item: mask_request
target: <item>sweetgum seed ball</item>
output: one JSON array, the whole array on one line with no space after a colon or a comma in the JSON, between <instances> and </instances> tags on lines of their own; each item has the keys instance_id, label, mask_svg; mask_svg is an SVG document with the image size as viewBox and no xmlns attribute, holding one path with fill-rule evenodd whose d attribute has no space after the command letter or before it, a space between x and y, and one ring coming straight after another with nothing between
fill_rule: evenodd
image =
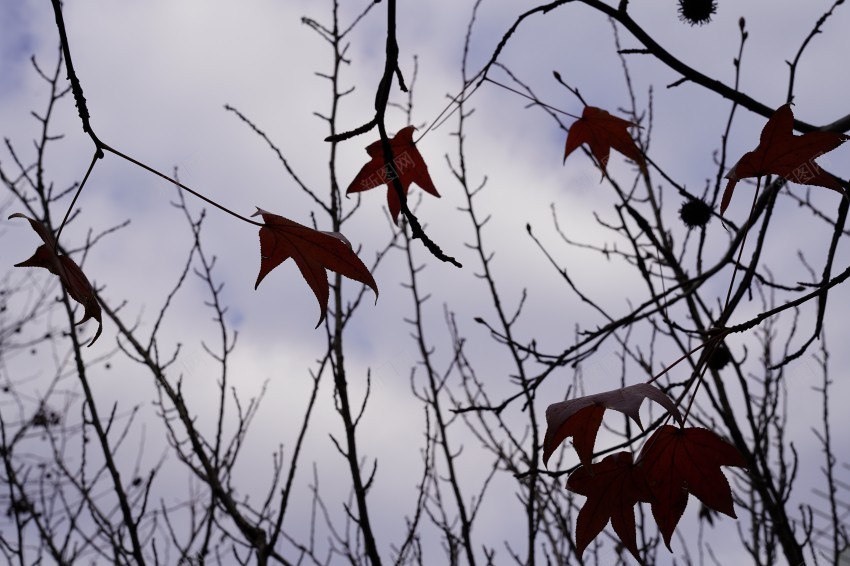
<instances>
[{"instance_id":1,"label":"sweetgum seed ball","mask_svg":"<svg viewBox=\"0 0 850 566\"><path fill-rule=\"evenodd\" d=\"M717 4L715 0L679 0L679 6L678 10L681 21L689 23L691 25L702 25L708 23L711 19L712 15L716 13Z\"/></svg>"},{"instance_id":2,"label":"sweetgum seed ball","mask_svg":"<svg viewBox=\"0 0 850 566\"><path fill-rule=\"evenodd\" d=\"M679 211L680 218L689 229L704 227L711 219L712 209L706 202L700 199L689 199L683 203Z\"/></svg>"},{"instance_id":3,"label":"sweetgum seed ball","mask_svg":"<svg viewBox=\"0 0 850 566\"><path fill-rule=\"evenodd\" d=\"M721 342L716 346L714 351L708 361L709 368L713 370L718 370L722 369L732 361L731 353L726 345Z\"/></svg>"}]
</instances>

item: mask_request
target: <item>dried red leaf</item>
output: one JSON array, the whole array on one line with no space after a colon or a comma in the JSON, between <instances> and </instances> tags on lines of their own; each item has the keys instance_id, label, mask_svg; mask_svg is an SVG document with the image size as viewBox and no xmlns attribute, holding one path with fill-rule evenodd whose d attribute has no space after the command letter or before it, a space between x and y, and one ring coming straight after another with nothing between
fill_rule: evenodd
<instances>
[{"instance_id":1,"label":"dried red leaf","mask_svg":"<svg viewBox=\"0 0 850 566\"><path fill-rule=\"evenodd\" d=\"M365 147L371 160L363 166L348 188L346 194L360 192L384 185L388 188L387 196L388 206L393 221L397 224L401 207L399 197L393 185L393 179L398 177L406 197L411 183L415 183L425 191L435 196L440 197L430 177L427 166L412 138L415 127L407 126L399 131L390 141L394 158L391 166L386 166L381 139Z\"/></svg>"},{"instance_id":2,"label":"dried red leaf","mask_svg":"<svg viewBox=\"0 0 850 566\"><path fill-rule=\"evenodd\" d=\"M777 109L763 128L759 144L756 149L745 154L725 177L729 179L722 198L720 210L722 214L727 208L738 180L745 178L775 174L795 183L820 186L834 190L846 196L840 180L823 170L814 160L821 155L834 149L850 138L844 134L820 131L806 133L796 137L793 133L793 113L788 103Z\"/></svg>"},{"instance_id":3,"label":"dried red leaf","mask_svg":"<svg viewBox=\"0 0 850 566\"><path fill-rule=\"evenodd\" d=\"M637 461L642 468L652 497L652 513L668 548L673 533L686 507L689 494L696 496L708 507L736 519L730 486L720 467L727 466L746 467L746 461L735 447L710 430L697 427L681 428L664 424L646 442Z\"/></svg>"},{"instance_id":4,"label":"dried red leaf","mask_svg":"<svg viewBox=\"0 0 850 566\"><path fill-rule=\"evenodd\" d=\"M325 318L329 293L329 287L326 268L369 286L378 294L377 284L368 269L354 252L348 240L341 233L318 231L258 208L253 216L262 215L265 224L259 230L261 259L261 265L255 286L255 290L266 275L291 256L319 302L321 313L317 328Z\"/></svg>"},{"instance_id":5,"label":"dried red leaf","mask_svg":"<svg viewBox=\"0 0 850 566\"><path fill-rule=\"evenodd\" d=\"M59 277L61 284L70 297L84 307L84 315L82 319L73 325L80 325L90 319L95 319L98 323L98 327L94 336L88 344L89 347L95 342L102 332L102 310L94 294L94 289L81 269L72 259L65 255L60 255L56 247L55 238L42 223L21 213L13 213L9 218L23 218L29 221L30 225L39 235L44 243L38 247L33 255L28 259L15 265L15 267L42 267Z\"/></svg>"},{"instance_id":6,"label":"dried red leaf","mask_svg":"<svg viewBox=\"0 0 850 566\"><path fill-rule=\"evenodd\" d=\"M550 411L556 404L547 408L547 430L544 440L543 460L545 465L557 446L567 438L573 437L573 445L580 460L585 465L589 465L592 460L593 449L597 435L606 407L601 404L592 403L572 412L573 407L569 407L562 412L570 414L562 419L560 414L553 413L550 420ZM575 399L563 403L571 403Z\"/></svg>"},{"instance_id":7,"label":"dried red leaf","mask_svg":"<svg viewBox=\"0 0 850 566\"><path fill-rule=\"evenodd\" d=\"M636 162L645 174L646 164L642 153L629 133L628 128L638 126L631 122L612 115L602 109L590 106L585 106L581 118L572 124L567 137L564 156L564 162L569 155L583 143L587 143L593 156L601 170L605 173L611 147L615 149L628 158Z\"/></svg>"},{"instance_id":8,"label":"dried red leaf","mask_svg":"<svg viewBox=\"0 0 850 566\"><path fill-rule=\"evenodd\" d=\"M601 532L610 521L613 529L624 545L640 563L640 557L636 545L634 506L639 502L650 502L651 498L641 466L634 465L631 452L618 452L608 456L590 468L582 466L569 475L566 488L588 498L579 512L576 523L575 540L579 557L593 539Z\"/></svg>"},{"instance_id":9,"label":"dried red leaf","mask_svg":"<svg viewBox=\"0 0 850 566\"><path fill-rule=\"evenodd\" d=\"M658 388L650 384L641 383L627 387L552 404L546 410L547 429L544 439L543 459L545 464L556 448L568 437L574 437L573 443L580 460L584 466L589 466L592 460L593 448L603 414L606 409L613 409L631 417L642 430L639 412L643 399L648 398L660 404L672 415L682 423L682 418L674 402Z\"/></svg>"}]
</instances>

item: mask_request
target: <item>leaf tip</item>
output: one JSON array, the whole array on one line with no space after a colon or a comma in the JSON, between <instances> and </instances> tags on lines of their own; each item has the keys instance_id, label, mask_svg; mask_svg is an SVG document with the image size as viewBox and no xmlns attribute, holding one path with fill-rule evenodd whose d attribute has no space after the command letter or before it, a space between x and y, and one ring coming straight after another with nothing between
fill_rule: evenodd
<instances>
[{"instance_id":1,"label":"leaf tip","mask_svg":"<svg viewBox=\"0 0 850 566\"><path fill-rule=\"evenodd\" d=\"M95 334L94 336L88 344L87 347L91 347L100 336L102 332L102 322L98 319L99 324Z\"/></svg>"},{"instance_id":2,"label":"leaf tip","mask_svg":"<svg viewBox=\"0 0 850 566\"><path fill-rule=\"evenodd\" d=\"M721 217L725 212L728 207L731 201L732 195L738 179L734 174L734 167L733 170L728 173L727 177L729 180L723 194L721 201L720 207L720 211Z\"/></svg>"}]
</instances>

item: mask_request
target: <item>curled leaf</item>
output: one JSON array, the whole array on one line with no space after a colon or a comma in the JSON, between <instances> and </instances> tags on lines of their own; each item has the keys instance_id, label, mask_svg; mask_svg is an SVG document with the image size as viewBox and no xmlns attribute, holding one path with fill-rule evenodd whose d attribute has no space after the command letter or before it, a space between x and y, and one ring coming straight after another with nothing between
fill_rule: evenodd
<instances>
[{"instance_id":1,"label":"curled leaf","mask_svg":"<svg viewBox=\"0 0 850 566\"><path fill-rule=\"evenodd\" d=\"M84 307L84 317L74 325L76 326L83 323L90 319L95 319L98 323L97 331L87 346L92 345L102 333L102 310L95 296L92 286L79 266L68 256L59 254L56 245L55 238L42 223L21 213L13 213L9 218L23 218L29 221L30 225L39 235L44 243L38 247L33 255L28 259L15 265L15 267L42 267L59 277L61 284L70 297Z\"/></svg>"},{"instance_id":2,"label":"curled leaf","mask_svg":"<svg viewBox=\"0 0 850 566\"><path fill-rule=\"evenodd\" d=\"M640 420L639 409L644 399L648 398L660 404L681 423L682 417L672 399L655 386L647 383L639 383L631 386L552 404L546 410L547 429L544 440L543 460L545 464L558 445L571 435L574 439L574 445L580 460L584 466L590 466L595 440L605 409L612 409L620 412L633 419L638 426L643 428Z\"/></svg>"}]
</instances>

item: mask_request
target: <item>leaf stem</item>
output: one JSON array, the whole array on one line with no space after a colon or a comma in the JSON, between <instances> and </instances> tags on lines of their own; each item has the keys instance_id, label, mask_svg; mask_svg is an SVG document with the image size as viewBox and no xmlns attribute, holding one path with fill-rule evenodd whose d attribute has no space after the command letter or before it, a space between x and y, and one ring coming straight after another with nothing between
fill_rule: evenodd
<instances>
[{"instance_id":1,"label":"leaf stem","mask_svg":"<svg viewBox=\"0 0 850 566\"><path fill-rule=\"evenodd\" d=\"M580 119L580 117L545 103L520 91L494 80L488 77L484 77L483 81L492 83L500 87L532 101L536 105L542 106L556 112L570 117L576 119Z\"/></svg>"},{"instance_id":2,"label":"leaf stem","mask_svg":"<svg viewBox=\"0 0 850 566\"><path fill-rule=\"evenodd\" d=\"M733 272L727 292L723 308L723 314L727 310L731 297L737 272L739 268L743 251L746 243L747 236L749 232L749 226L745 226L744 229L745 230L738 253ZM755 209L757 200L761 187L761 175L757 179L757 184L752 204L751 206L750 217L752 219Z\"/></svg>"},{"instance_id":3,"label":"leaf stem","mask_svg":"<svg viewBox=\"0 0 850 566\"><path fill-rule=\"evenodd\" d=\"M90 175L98 158L103 154L97 151L96 151L81 183L77 189L71 202L61 222L56 234L55 240L58 245L59 238L64 227L78 198Z\"/></svg>"},{"instance_id":4,"label":"leaf stem","mask_svg":"<svg viewBox=\"0 0 850 566\"><path fill-rule=\"evenodd\" d=\"M101 144L103 149L136 165L171 183L180 189L185 191L215 207L222 211L243 221L256 226L263 226L263 224L250 219L228 208L192 189L182 183L155 169L105 144Z\"/></svg>"}]
</instances>

